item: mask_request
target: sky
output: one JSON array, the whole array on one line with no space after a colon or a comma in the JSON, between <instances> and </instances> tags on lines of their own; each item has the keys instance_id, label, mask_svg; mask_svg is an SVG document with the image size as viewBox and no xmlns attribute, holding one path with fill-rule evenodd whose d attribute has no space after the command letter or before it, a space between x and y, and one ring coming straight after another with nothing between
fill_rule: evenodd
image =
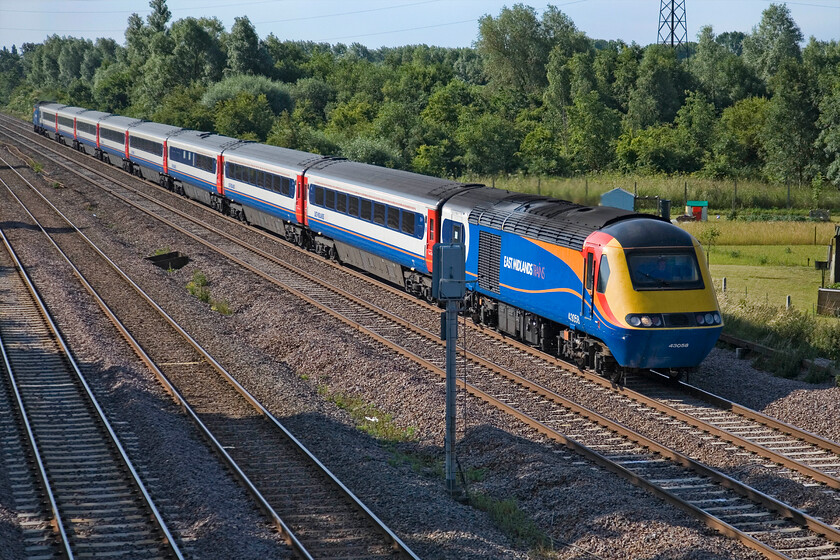
<instances>
[{"instance_id":1,"label":"sky","mask_svg":"<svg viewBox=\"0 0 840 560\"><path fill-rule=\"evenodd\" d=\"M498 16L503 8L522 1L470 0L253 0L168 0L168 4L174 20L186 17L216 16L229 31L235 17L247 15L262 38L272 33L280 39L350 44L356 42L372 48L419 44L453 47L472 47L478 36L478 19L485 15ZM27 42L41 43L51 34L87 38L110 37L123 44L127 18L133 11L145 17L150 11L147 0L105 0L0 0L0 47ZM619 39L644 45L657 41L660 0L558 0L544 3L526 2L541 14L549 2L571 17L578 29L594 39ZM760 21L762 11L771 4L771 0L684 0L689 41L695 40L701 26L712 25L716 34L728 31L750 32ZM840 0L800 0L786 3L806 40L813 36L819 40L840 40Z\"/></svg>"}]
</instances>

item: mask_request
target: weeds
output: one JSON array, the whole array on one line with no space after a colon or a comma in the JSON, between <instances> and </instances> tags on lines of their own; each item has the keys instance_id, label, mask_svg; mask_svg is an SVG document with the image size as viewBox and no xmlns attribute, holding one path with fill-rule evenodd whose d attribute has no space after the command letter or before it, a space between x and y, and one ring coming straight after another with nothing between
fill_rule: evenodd
<instances>
[{"instance_id":1,"label":"weeds","mask_svg":"<svg viewBox=\"0 0 840 560\"><path fill-rule=\"evenodd\" d=\"M30 162L30 166L33 172L38 173L40 173L39 174L43 172L44 167L42 163L31 160Z\"/></svg>"},{"instance_id":2,"label":"weeds","mask_svg":"<svg viewBox=\"0 0 840 560\"><path fill-rule=\"evenodd\" d=\"M514 499L498 500L482 493L472 493L470 497L470 503L475 508L488 513L493 523L516 543L522 545L539 550L548 550L551 545L551 540L544 532L540 530L531 518L519 508Z\"/></svg>"},{"instance_id":3,"label":"weeds","mask_svg":"<svg viewBox=\"0 0 840 560\"><path fill-rule=\"evenodd\" d=\"M332 392L323 385L318 388L320 394L324 395L330 401L340 408L347 411L356 423L358 429L376 438L390 442L401 442L414 440L416 436L416 428L412 427L402 429L394 423L391 415L382 411L375 405L364 401L363 399L339 392Z\"/></svg>"},{"instance_id":4,"label":"weeds","mask_svg":"<svg viewBox=\"0 0 840 560\"><path fill-rule=\"evenodd\" d=\"M223 315L231 315L233 311L228 302L225 299L215 300L211 297L211 293L208 284L208 280L205 274L198 270L193 272L191 280L187 283L186 287L189 293L195 297L201 302L210 304L211 310L219 313Z\"/></svg>"},{"instance_id":5,"label":"weeds","mask_svg":"<svg viewBox=\"0 0 840 560\"><path fill-rule=\"evenodd\" d=\"M152 254L152 256L158 256L170 253L173 251L168 247L164 247L162 248L156 249ZM206 277L205 280L206 282Z\"/></svg>"},{"instance_id":6,"label":"weeds","mask_svg":"<svg viewBox=\"0 0 840 560\"><path fill-rule=\"evenodd\" d=\"M187 284L186 287L189 293L204 303L209 303L211 298L210 291L207 285L208 281L206 276L202 272L197 270L193 273L192 278Z\"/></svg>"}]
</instances>

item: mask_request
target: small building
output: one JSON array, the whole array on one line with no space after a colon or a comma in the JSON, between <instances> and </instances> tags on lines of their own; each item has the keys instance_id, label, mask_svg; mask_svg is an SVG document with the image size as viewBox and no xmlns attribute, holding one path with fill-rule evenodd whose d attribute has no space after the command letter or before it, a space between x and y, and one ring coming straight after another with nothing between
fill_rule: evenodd
<instances>
[{"instance_id":1,"label":"small building","mask_svg":"<svg viewBox=\"0 0 840 560\"><path fill-rule=\"evenodd\" d=\"M695 221L707 221L708 215L708 201L687 201L685 211L686 214L693 217Z\"/></svg>"},{"instance_id":2,"label":"small building","mask_svg":"<svg viewBox=\"0 0 840 560\"><path fill-rule=\"evenodd\" d=\"M616 188L601 195L600 202L601 206L605 206L617 208L629 211L635 211L635 195L621 188Z\"/></svg>"}]
</instances>

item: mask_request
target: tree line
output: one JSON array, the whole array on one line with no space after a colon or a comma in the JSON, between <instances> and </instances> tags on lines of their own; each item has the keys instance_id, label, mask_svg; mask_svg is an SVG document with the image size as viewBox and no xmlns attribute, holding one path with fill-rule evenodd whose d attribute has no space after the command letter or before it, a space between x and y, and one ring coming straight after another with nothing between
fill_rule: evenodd
<instances>
[{"instance_id":1,"label":"tree line","mask_svg":"<svg viewBox=\"0 0 840 560\"><path fill-rule=\"evenodd\" d=\"M134 13L128 18L124 46L104 37L95 41L52 35L40 44L28 43L0 51L0 104L23 115L36 99L46 99L313 152L446 177L515 173L562 176L606 172L646 174L686 174L840 188L840 44L811 38L802 49L803 35L785 5L770 4L751 33L729 31L716 35L709 25L684 49L588 38L562 11L550 5L541 15L523 3L480 18L479 34L472 48L445 48L423 45L370 49L365 46L282 40L272 34L260 39L248 17L237 17L229 32L216 17L172 19L165 0L150 0L152 11L145 19Z\"/></svg>"}]
</instances>

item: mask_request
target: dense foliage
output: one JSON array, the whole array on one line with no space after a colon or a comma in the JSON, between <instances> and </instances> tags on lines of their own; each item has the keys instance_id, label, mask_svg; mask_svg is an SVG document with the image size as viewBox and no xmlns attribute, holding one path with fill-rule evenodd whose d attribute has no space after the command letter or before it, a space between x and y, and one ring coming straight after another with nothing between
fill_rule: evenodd
<instances>
[{"instance_id":1,"label":"dense foliage","mask_svg":"<svg viewBox=\"0 0 840 560\"><path fill-rule=\"evenodd\" d=\"M541 15L523 3L482 18L475 48L450 49L421 45L371 50L361 45L284 41L272 35L261 39L247 17L237 18L228 32L217 18L187 18L172 22L165 0L151 0L152 13L144 20L135 13L128 19L124 46L110 39L88 40L51 35L44 43L0 50L0 104L24 114L35 99L47 99L320 153L340 154L358 160L441 176L517 174L564 175L609 171L636 173L694 173L712 177L746 178L823 188L830 185L840 188L840 44L811 40L802 48L802 34L785 5L770 4L750 34L727 32L716 36L710 26L703 27L687 50L590 39L559 9L549 6Z\"/></svg>"}]
</instances>

